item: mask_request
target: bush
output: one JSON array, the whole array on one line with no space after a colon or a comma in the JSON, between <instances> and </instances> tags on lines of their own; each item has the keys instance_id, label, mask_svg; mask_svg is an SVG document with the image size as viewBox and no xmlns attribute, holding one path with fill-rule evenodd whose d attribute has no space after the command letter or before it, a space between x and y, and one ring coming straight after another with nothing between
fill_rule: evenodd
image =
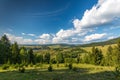
<instances>
[{"instance_id":1,"label":"bush","mask_svg":"<svg viewBox=\"0 0 120 80\"><path fill-rule=\"evenodd\" d=\"M48 71L52 72L53 70L53 69L51 65L48 67Z\"/></svg>"},{"instance_id":2,"label":"bush","mask_svg":"<svg viewBox=\"0 0 120 80\"><path fill-rule=\"evenodd\" d=\"M23 67L19 67L19 72L24 73L25 72L25 68Z\"/></svg>"},{"instance_id":3,"label":"bush","mask_svg":"<svg viewBox=\"0 0 120 80\"><path fill-rule=\"evenodd\" d=\"M51 59L50 61L52 64L56 64L57 62L55 58Z\"/></svg>"},{"instance_id":4,"label":"bush","mask_svg":"<svg viewBox=\"0 0 120 80\"><path fill-rule=\"evenodd\" d=\"M115 67L115 71L114 74L115 78L119 80L120 78L120 66L116 66L118 67Z\"/></svg>"},{"instance_id":5,"label":"bush","mask_svg":"<svg viewBox=\"0 0 120 80\"><path fill-rule=\"evenodd\" d=\"M9 69L9 65L5 64L2 66L3 71L4 70L5 70Z\"/></svg>"},{"instance_id":6,"label":"bush","mask_svg":"<svg viewBox=\"0 0 120 80\"><path fill-rule=\"evenodd\" d=\"M70 71L73 67L71 62L68 66L69 68Z\"/></svg>"},{"instance_id":7,"label":"bush","mask_svg":"<svg viewBox=\"0 0 120 80\"><path fill-rule=\"evenodd\" d=\"M19 66L19 64L15 64L14 67L16 70Z\"/></svg>"},{"instance_id":8,"label":"bush","mask_svg":"<svg viewBox=\"0 0 120 80\"><path fill-rule=\"evenodd\" d=\"M73 67L73 69L72 70L76 72L79 72L79 68L77 67Z\"/></svg>"},{"instance_id":9,"label":"bush","mask_svg":"<svg viewBox=\"0 0 120 80\"><path fill-rule=\"evenodd\" d=\"M33 64L31 62L30 67L33 67Z\"/></svg>"}]
</instances>

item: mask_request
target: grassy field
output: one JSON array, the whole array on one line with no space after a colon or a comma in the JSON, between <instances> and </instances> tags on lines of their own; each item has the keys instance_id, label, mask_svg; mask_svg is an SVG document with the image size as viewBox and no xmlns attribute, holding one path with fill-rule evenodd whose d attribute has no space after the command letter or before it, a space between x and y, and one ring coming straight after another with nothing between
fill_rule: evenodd
<instances>
[{"instance_id":1,"label":"grassy field","mask_svg":"<svg viewBox=\"0 0 120 80\"><path fill-rule=\"evenodd\" d=\"M26 73L21 73L16 70L12 70L12 69L5 71L7 70L0 70L0 80L116 80L113 74L113 72L114 68L112 67L108 67L98 66L86 64L73 64L73 67L77 67L77 71L69 70L68 67L64 67L64 64L60 64L58 68L57 65L52 65L54 70L51 72L50 73L47 69L48 65L44 65L43 64L42 69L38 67L38 68L29 67L25 72Z\"/></svg>"},{"instance_id":2,"label":"grassy field","mask_svg":"<svg viewBox=\"0 0 120 80\"><path fill-rule=\"evenodd\" d=\"M104 54L106 54L107 50L107 49L110 45L106 45L104 46L94 46L97 48L101 49L103 53ZM92 48L93 47L82 47L82 49L87 50L85 51L91 52ZM112 44L111 46L114 48L116 45L117 44Z\"/></svg>"}]
</instances>

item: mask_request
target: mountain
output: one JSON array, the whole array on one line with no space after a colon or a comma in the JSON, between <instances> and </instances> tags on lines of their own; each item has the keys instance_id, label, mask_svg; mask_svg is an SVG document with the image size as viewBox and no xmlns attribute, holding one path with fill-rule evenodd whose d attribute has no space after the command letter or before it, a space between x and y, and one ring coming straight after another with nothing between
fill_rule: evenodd
<instances>
[{"instance_id":1,"label":"mountain","mask_svg":"<svg viewBox=\"0 0 120 80\"><path fill-rule=\"evenodd\" d=\"M79 46L84 47L97 46L101 46L113 44L117 43L118 40L120 40L120 37L112 39L105 41L101 42L97 42L86 44L81 45Z\"/></svg>"}]
</instances>

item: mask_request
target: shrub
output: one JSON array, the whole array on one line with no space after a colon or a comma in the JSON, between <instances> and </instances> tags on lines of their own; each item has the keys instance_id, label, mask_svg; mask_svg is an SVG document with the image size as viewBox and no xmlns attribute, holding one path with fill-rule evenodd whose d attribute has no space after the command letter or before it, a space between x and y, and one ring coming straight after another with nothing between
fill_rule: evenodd
<instances>
[{"instance_id":1,"label":"shrub","mask_svg":"<svg viewBox=\"0 0 120 80\"><path fill-rule=\"evenodd\" d=\"M48 71L52 72L53 70L53 69L51 65L48 67Z\"/></svg>"},{"instance_id":2,"label":"shrub","mask_svg":"<svg viewBox=\"0 0 120 80\"><path fill-rule=\"evenodd\" d=\"M68 66L69 68L70 71L73 67L71 62Z\"/></svg>"},{"instance_id":3,"label":"shrub","mask_svg":"<svg viewBox=\"0 0 120 80\"><path fill-rule=\"evenodd\" d=\"M19 66L19 64L15 64L14 67L16 70Z\"/></svg>"},{"instance_id":4,"label":"shrub","mask_svg":"<svg viewBox=\"0 0 120 80\"><path fill-rule=\"evenodd\" d=\"M31 62L30 67L33 67L33 63L32 64Z\"/></svg>"},{"instance_id":5,"label":"shrub","mask_svg":"<svg viewBox=\"0 0 120 80\"><path fill-rule=\"evenodd\" d=\"M56 64L57 62L55 58L51 59L50 61L52 64Z\"/></svg>"},{"instance_id":6,"label":"shrub","mask_svg":"<svg viewBox=\"0 0 120 80\"><path fill-rule=\"evenodd\" d=\"M3 71L4 70L5 70L9 69L9 65L5 64L2 66Z\"/></svg>"},{"instance_id":7,"label":"shrub","mask_svg":"<svg viewBox=\"0 0 120 80\"><path fill-rule=\"evenodd\" d=\"M24 73L25 72L25 68L23 67L19 67L19 72Z\"/></svg>"},{"instance_id":8,"label":"shrub","mask_svg":"<svg viewBox=\"0 0 120 80\"><path fill-rule=\"evenodd\" d=\"M120 78L120 66L116 66L118 67L115 67L115 71L114 74L115 78L119 80Z\"/></svg>"},{"instance_id":9,"label":"shrub","mask_svg":"<svg viewBox=\"0 0 120 80\"><path fill-rule=\"evenodd\" d=\"M77 67L73 67L73 69L72 70L76 72L79 72L79 68Z\"/></svg>"}]
</instances>

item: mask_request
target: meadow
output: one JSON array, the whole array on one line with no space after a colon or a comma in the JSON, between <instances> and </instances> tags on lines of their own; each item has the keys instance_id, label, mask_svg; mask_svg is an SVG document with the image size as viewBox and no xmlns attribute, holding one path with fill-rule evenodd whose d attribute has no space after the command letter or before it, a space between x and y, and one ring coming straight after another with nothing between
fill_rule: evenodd
<instances>
[{"instance_id":1,"label":"meadow","mask_svg":"<svg viewBox=\"0 0 120 80\"><path fill-rule=\"evenodd\" d=\"M77 71L73 70L69 70L67 66L66 68L64 64L59 64L59 66L58 68L56 64L54 64L52 65L53 69L53 71L51 72L48 71L47 68L49 65L47 64L43 64L42 67L35 67L35 65L32 67L26 67L26 69L25 73L21 73L17 70L13 68L7 69L9 70L4 70L0 69L0 80L114 80L116 79L114 75L114 67L110 67L98 66L87 64L73 64L73 67L77 67Z\"/></svg>"}]
</instances>

